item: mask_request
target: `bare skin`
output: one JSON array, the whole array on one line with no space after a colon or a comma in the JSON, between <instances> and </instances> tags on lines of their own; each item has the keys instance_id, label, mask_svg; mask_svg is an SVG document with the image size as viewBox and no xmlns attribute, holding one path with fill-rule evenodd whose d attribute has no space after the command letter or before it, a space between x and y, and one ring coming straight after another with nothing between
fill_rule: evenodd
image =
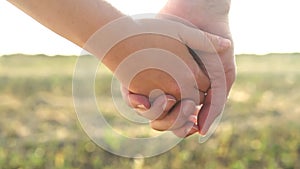
<instances>
[{"instance_id":1,"label":"bare skin","mask_svg":"<svg viewBox=\"0 0 300 169\"><path fill-rule=\"evenodd\" d=\"M7 0L43 25L81 47L89 48L92 54L97 49L91 49L85 44L95 32L107 24L125 15L103 0L30 0ZM194 61L186 47L183 43L173 39L155 35L143 35L129 38L116 45L104 58L103 63L114 72L117 66L131 53L144 48L159 48L171 51L182 59L189 67L193 74L186 74L182 75L182 81L188 81L192 78L196 77L196 81L198 85L198 89L193 86L187 86L187 91L191 93L199 90L206 90L209 85L209 81L202 71ZM194 101L198 99L198 102L193 104L198 104L204 102L204 96L202 95L198 98L182 98L177 85L172 77L164 72L151 69L142 72L131 81L130 84L119 76L121 83L128 85L130 91L146 97L154 89L161 89L166 93L172 95L168 101L172 100L191 99ZM185 36L181 37L183 41L199 49L205 49L207 42L203 41L198 42L197 38L204 40L203 36L208 37L218 52L225 51L230 45L227 40L214 35L208 34L196 29L192 30L190 28L188 32L193 31L195 36ZM133 28L137 28L134 21L128 21ZM167 9L163 12L172 13L172 10ZM169 119L167 123L171 121ZM195 38L194 40L190 38Z\"/></svg>"},{"instance_id":2,"label":"bare skin","mask_svg":"<svg viewBox=\"0 0 300 169\"><path fill-rule=\"evenodd\" d=\"M194 24L200 29L207 31L232 40L228 21L228 17L230 6L230 0L224 0L220 1L212 0L213 1L205 0L169 0L165 7L159 12L166 14L174 15L187 20ZM192 103L185 101L177 105L173 102L168 102L168 106L164 109L165 113L163 113L165 116L151 122L151 127L157 130L172 130L177 136L185 137L197 132L201 134L205 134L214 120L219 114L208 116L209 109L211 101L211 93L209 91L198 117L198 126L195 125L193 121L186 117L180 117L179 108L176 107ZM233 45L230 48L218 53L223 64L226 76L227 88L227 95L228 95L236 76L235 60L234 58ZM127 97L134 107L142 105L149 105L147 98L128 93ZM163 120L166 119L176 119L179 115L178 122L183 125L177 129L167 128L173 125L174 121ZM157 110L159 105L155 101L148 112L149 113L154 113L153 111ZM141 112L145 112L145 109L137 109ZM167 96L167 98L171 98L173 96ZM174 104L176 108L173 108Z\"/></svg>"}]
</instances>

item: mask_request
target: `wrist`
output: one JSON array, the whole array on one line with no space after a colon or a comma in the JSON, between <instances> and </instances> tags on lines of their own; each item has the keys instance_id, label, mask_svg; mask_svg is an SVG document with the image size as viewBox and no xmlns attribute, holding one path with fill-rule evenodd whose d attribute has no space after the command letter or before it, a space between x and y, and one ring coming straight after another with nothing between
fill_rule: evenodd
<instances>
[{"instance_id":1,"label":"wrist","mask_svg":"<svg viewBox=\"0 0 300 169\"><path fill-rule=\"evenodd\" d=\"M83 48L88 51L92 54L100 59L110 70L114 71L119 63L128 55L133 51L134 45L132 44L136 43L134 38L130 37L126 37L126 35L130 35L133 32L138 32L139 30L138 24L132 18L127 16L122 17L118 18L109 22L103 26L93 33L91 37L87 40Z\"/></svg>"}]
</instances>

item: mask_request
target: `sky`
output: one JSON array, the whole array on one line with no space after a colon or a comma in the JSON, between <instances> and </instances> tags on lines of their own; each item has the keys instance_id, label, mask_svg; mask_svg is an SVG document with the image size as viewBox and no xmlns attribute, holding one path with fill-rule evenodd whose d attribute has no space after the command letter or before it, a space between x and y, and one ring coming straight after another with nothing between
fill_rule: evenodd
<instances>
[{"instance_id":1,"label":"sky","mask_svg":"<svg viewBox=\"0 0 300 169\"><path fill-rule=\"evenodd\" d=\"M300 0L231 0L230 24L235 44L235 50L236 54L240 54L244 53L255 54L280 53L291 53L300 52L300 21ZM6 1L0 0L0 55L17 53L34 54L59 55L80 55L82 50L77 46L47 29ZM165 4L166 0L109 0L113 5L126 14L132 15L142 13L156 12Z\"/></svg>"}]
</instances>

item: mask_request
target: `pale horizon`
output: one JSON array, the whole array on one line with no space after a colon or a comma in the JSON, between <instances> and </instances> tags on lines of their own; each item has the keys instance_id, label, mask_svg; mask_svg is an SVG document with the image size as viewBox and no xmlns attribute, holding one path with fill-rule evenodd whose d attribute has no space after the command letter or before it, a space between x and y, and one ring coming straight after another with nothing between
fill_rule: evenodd
<instances>
[{"instance_id":1,"label":"pale horizon","mask_svg":"<svg viewBox=\"0 0 300 169\"><path fill-rule=\"evenodd\" d=\"M295 0L277 0L279 1L265 0L261 1L257 0L232 0L230 19L230 24L235 44L235 54L257 54L259 55L271 53L300 53L300 46L298 41L300 38L300 24L298 20L300 12L297 8L300 6L300 2ZM6 1L0 1L0 19L1 23L0 32L0 56L19 53L26 54L64 55L81 55L82 49L65 39L50 31ZM142 13L156 13L167 0L110 0L112 4L126 14L132 15ZM128 6L128 1L137 5Z\"/></svg>"}]
</instances>

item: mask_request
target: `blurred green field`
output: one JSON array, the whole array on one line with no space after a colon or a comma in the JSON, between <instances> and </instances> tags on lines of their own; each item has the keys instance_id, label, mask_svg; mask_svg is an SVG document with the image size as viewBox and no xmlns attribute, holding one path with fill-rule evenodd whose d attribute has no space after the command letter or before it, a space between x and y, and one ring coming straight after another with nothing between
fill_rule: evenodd
<instances>
[{"instance_id":1,"label":"blurred green field","mask_svg":"<svg viewBox=\"0 0 300 169\"><path fill-rule=\"evenodd\" d=\"M203 144L198 143L197 136L193 136L183 141L171 150L158 156L139 160L124 158L113 155L97 147L85 134L81 128L77 119L72 100L72 77L76 60L75 56L64 57L60 56L48 57L41 55L32 56L20 55L0 56L0 169L114 169L118 168L131 169L247 169L300 169L300 54L271 54L266 56L244 55L237 56L238 76L232 91L221 123L216 132L210 140ZM110 86L109 80L111 76L107 71L99 72L102 82L97 84L95 90L98 96L106 100L104 111L113 121L115 116L109 114L114 109L109 98ZM135 133L137 129L123 126L124 132ZM148 129L142 130L147 133Z\"/></svg>"}]
</instances>

